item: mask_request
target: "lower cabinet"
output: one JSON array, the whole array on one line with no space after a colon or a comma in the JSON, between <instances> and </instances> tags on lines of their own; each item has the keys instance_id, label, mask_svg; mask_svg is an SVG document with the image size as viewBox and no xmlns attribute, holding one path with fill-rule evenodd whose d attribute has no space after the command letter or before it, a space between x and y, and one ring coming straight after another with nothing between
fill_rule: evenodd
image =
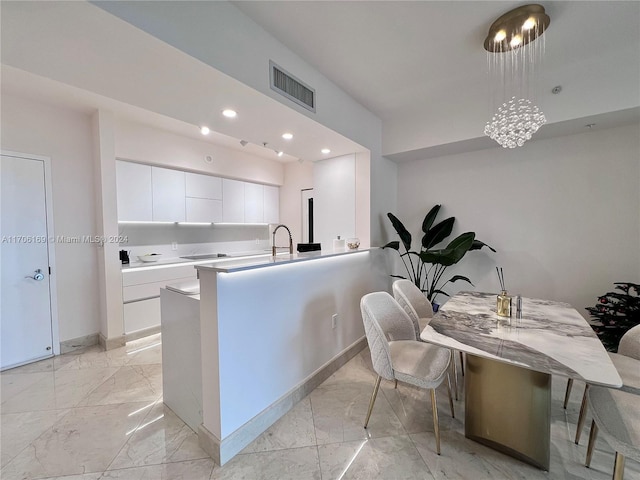
<instances>
[{"instance_id":1,"label":"lower cabinet","mask_svg":"<svg viewBox=\"0 0 640 480\"><path fill-rule=\"evenodd\" d=\"M138 301L123 304L124 314L124 334L130 334L137 331L159 326L160 324L160 298L159 297Z\"/></svg>"},{"instance_id":2,"label":"lower cabinet","mask_svg":"<svg viewBox=\"0 0 640 480\"><path fill-rule=\"evenodd\" d=\"M125 335L155 327L159 327L161 323L160 304L160 289L169 284L197 279L197 274L193 265L177 265L168 267L138 271L132 269L123 271L123 309L124 331Z\"/></svg>"}]
</instances>

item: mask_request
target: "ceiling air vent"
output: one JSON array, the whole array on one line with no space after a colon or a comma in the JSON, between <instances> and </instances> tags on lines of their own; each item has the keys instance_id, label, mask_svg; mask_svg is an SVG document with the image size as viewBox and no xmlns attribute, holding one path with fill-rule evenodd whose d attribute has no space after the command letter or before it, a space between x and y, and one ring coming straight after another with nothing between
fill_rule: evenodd
<instances>
[{"instance_id":1,"label":"ceiling air vent","mask_svg":"<svg viewBox=\"0 0 640 480\"><path fill-rule=\"evenodd\" d=\"M270 85L273 90L281 94L294 102L315 113L315 90L306 85L283 69L272 61L270 61Z\"/></svg>"}]
</instances>

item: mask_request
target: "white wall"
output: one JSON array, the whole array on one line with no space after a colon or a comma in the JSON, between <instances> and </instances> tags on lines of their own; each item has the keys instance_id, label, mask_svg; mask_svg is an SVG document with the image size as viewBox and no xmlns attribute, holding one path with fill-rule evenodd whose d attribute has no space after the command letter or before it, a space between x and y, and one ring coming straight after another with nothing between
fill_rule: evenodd
<instances>
[{"instance_id":1,"label":"white wall","mask_svg":"<svg viewBox=\"0 0 640 480\"><path fill-rule=\"evenodd\" d=\"M284 165L284 181L280 191L280 222L288 226L291 231L295 249L295 244L302 242L303 235L301 190L306 189L313 188L313 163L309 162L291 162Z\"/></svg>"},{"instance_id":2,"label":"white wall","mask_svg":"<svg viewBox=\"0 0 640 480\"><path fill-rule=\"evenodd\" d=\"M497 249L499 253L470 252L452 273L468 275L480 291L498 291L494 265L504 267L507 288L513 293L569 302L586 317L585 307L595 304L597 297L613 288L613 282L622 281L638 282L640 278L640 138L638 124L558 138L533 141L516 150L492 149L401 164L398 171L398 216L415 235L414 246L420 242L420 225L425 214L435 204L443 204L440 219L456 216L457 232L475 231L478 238ZM463 288L462 283L446 290L451 293Z\"/></svg>"},{"instance_id":3,"label":"white wall","mask_svg":"<svg viewBox=\"0 0 640 480\"><path fill-rule=\"evenodd\" d=\"M2 100L1 148L5 150L42 155L51 158L52 172L54 225L56 235L71 236L95 235L95 208L91 130L91 123L89 115L33 102L27 99L6 95L3 91ZM58 309L60 342L97 333L100 329L98 311L99 307L96 244L68 243L56 243L55 248L57 275Z\"/></svg>"},{"instance_id":4,"label":"white wall","mask_svg":"<svg viewBox=\"0 0 640 480\"><path fill-rule=\"evenodd\" d=\"M121 119L116 121L116 157L131 160L221 176L266 184L282 185L284 176L284 167L282 163L250 155L240 151L185 137L137 123L130 122ZM213 156L213 163L204 162L207 155Z\"/></svg>"}]
</instances>

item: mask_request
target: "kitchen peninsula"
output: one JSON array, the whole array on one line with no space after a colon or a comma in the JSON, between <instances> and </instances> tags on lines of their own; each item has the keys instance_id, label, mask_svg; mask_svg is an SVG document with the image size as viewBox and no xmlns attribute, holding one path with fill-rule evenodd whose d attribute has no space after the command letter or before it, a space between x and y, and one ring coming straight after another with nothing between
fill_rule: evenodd
<instances>
[{"instance_id":1,"label":"kitchen peninsula","mask_svg":"<svg viewBox=\"0 0 640 480\"><path fill-rule=\"evenodd\" d=\"M196 266L200 282L199 332L200 345L193 345L192 350L200 349L202 417L198 430L201 445L217 463L224 464L258 436L342 365L366 345L359 307L360 298L371 291L388 290L389 282L386 254L380 249L360 250L255 257ZM166 300L171 298L170 292L163 291L163 325ZM171 369L171 358L165 358L163 369ZM193 325L197 325L198 319L183 319ZM168 405L180 414L180 405ZM183 379L189 376L189 372L183 372ZM176 378L174 371L168 377Z\"/></svg>"}]
</instances>

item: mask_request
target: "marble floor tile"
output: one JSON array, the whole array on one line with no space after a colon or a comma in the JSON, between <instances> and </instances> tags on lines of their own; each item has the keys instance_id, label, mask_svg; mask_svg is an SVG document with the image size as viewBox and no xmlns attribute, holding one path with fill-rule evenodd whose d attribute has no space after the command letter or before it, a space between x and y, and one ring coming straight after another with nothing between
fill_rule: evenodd
<instances>
[{"instance_id":1,"label":"marble floor tile","mask_svg":"<svg viewBox=\"0 0 640 480\"><path fill-rule=\"evenodd\" d=\"M150 409L141 423L131 435L116 457L109 466L109 470L190 460L209 458L208 454L199 447L197 435L167 407L160 400Z\"/></svg>"},{"instance_id":2,"label":"marble floor tile","mask_svg":"<svg viewBox=\"0 0 640 480\"><path fill-rule=\"evenodd\" d=\"M384 480L402 480L433 479L433 476L408 435L393 436L341 443L335 443L318 447L319 460L323 479Z\"/></svg>"},{"instance_id":3,"label":"marble floor tile","mask_svg":"<svg viewBox=\"0 0 640 480\"><path fill-rule=\"evenodd\" d=\"M102 477L102 473L100 471L99 473L81 474L77 475L50 477L44 478L40 480L98 480Z\"/></svg>"},{"instance_id":4,"label":"marble floor tile","mask_svg":"<svg viewBox=\"0 0 640 480\"><path fill-rule=\"evenodd\" d=\"M74 408L40 436L5 466L0 472L0 476L3 480L28 479L97 472L104 471L125 443L130 435L146 415L146 411L140 411L145 403L132 403L109 406L85 407Z\"/></svg>"},{"instance_id":5,"label":"marble floor tile","mask_svg":"<svg viewBox=\"0 0 640 480\"><path fill-rule=\"evenodd\" d=\"M127 345L127 356L128 358L127 365L137 365L160 364L162 363L162 345L160 339L155 342L141 345L134 349L130 349Z\"/></svg>"},{"instance_id":6,"label":"marble floor tile","mask_svg":"<svg viewBox=\"0 0 640 480\"><path fill-rule=\"evenodd\" d=\"M10 414L5 414L0 416L0 468L4 467L11 460L65 415L70 410L47 410L41 411Z\"/></svg>"},{"instance_id":7,"label":"marble floor tile","mask_svg":"<svg viewBox=\"0 0 640 480\"><path fill-rule=\"evenodd\" d=\"M162 365L135 365L121 367L117 372L102 383L84 398L79 404L84 406L93 405L100 405L115 404L136 401L152 401L157 400L162 393Z\"/></svg>"},{"instance_id":8,"label":"marble floor tile","mask_svg":"<svg viewBox=\"0 0 640 480\"><path fill-rule=\"evenodd\" d=\"M316 446L266 452L262 452L238 455L221 467L215 466L211 476L211 480L321 480L317 449Z\"/></svg>"},{"instance_id":9,"label":"marble floor tile","mask_svg":"<svg viewBox=\"0 0 640 480\"><path fill-rule=\"evenodd\" d=\"M124 365L129 361L129 357L127 356L126 347L121 347L107 351L98 345L87 348L83 350L75 351L68 353L62 356L74 357L73 359L60 368L63 370L72 370L97 368L120 367Z\"/></svg>"},{"instance_id":10,"label":"marble floor tile","mask_svg":"<svg viewBox=\"0 0 640 480\"><path fill-rule=\"evenodd\" d=\"M126 343L125 347L124 347L127 353L137 352L146 347L160 343L161 343L162 339L160 331L158 333L151 335L146 336L139 339L133 340Z\"/></svg>"},{"instance_id":11,"label":"marble floor tile","mask_svg":"<svg viewBox=\"0 0 640 480\"><path fill-rule=\"evenodd\" d=\"M69 355L58 355L53 357L10 369L3 372L2 375L8 374L50 372L58 370L70 362L74 361L73 357Z\"/></svg>"},{"instance_id":12,"label":"marble floor tile","mask_svg":"<svg viewBox=\"0 0 640 480\"><path fill-rule=\"evenodd\" d=\"M373 385L377 376L372 367L368 347L364 350L366 357L362 352L355 356L342 367L328 378L321 386L326 386L344 383L363 383Z\"/></svg>"},{"instance_id":13,"label":"marble floor tile","mask_svg":"<svg viewBox=\"0 0 640 480\"><path fill-rule=\"evenodd\" d=\"M209 480L215 464L210 458L205 459L177 462L156 465L115 470L111 470L104 473L100 480Z\"/></svg>"},{"instance_id":14,"label":"marble floor tile","mask_svg":"<svg viewBox=\"0 0 640 480\"><path fill-rule=\"evenodd\" d=\"M62 409L76 406L90 392L118 371L118 367L111 368L98 368L68 371L62 368L54 372L46 373L28 374L24 375L45 375L42 379L26 388L2 403L0 407L3 414L33 411Z\"/></svg>"},{"instance_id":15,"label":"marble floor tile","mask_svg":"<svg viewBox=\"0 0 640 480\"><path fill-rule=\"evenodd\" d=\"M316 445L316 441L313 418L310 399L307 397L301 401L283 417L279 420L242 451L242 453L250 453L293 448Z\"/></svg>"},{"instance_id":16,"label":"marble floor tile","mask_svg":"<svg viewBox=\"0 0 640 480\"><path fill-rule=\"evenodd\" d=\"M344 383L323 387L319 387L309 395L313 413L317 445L323 444L402 434L406 433L400 421L394 412L383 394L379 393L375 403L367 430L363 427L372 391L373 385Z\"/></svg>"},{"instance_id":17,"label":"marble floor tile","mask_svg":"<svg viewBox=\"0 0 640 480\"><path fill-rule=\"evenodd\" d=\"M16 373L12 370L3 372L0 376L0 398L2 403L6 402L29 387L51 376L46 372L24 373Z\"/></svg>"},{"instance_id":18,"label":"marble floor tile","mask_svg":"<svg viewBox=\"0 0 640 480\"><path fill-rule=\"evenodd\" d=\"M380 389L408 433L434 432L432 413L431 398L428 390L399 382L396 389L393 382L383 382ZM448 395L444 384L436 389L437 395L436 401L438 412L439 426L441 430L448 430L463 427L464 417L464 410L462 402L454 401L454 411L457 418L452 418L450 408Z\"/></svg>"}]
</instances>

